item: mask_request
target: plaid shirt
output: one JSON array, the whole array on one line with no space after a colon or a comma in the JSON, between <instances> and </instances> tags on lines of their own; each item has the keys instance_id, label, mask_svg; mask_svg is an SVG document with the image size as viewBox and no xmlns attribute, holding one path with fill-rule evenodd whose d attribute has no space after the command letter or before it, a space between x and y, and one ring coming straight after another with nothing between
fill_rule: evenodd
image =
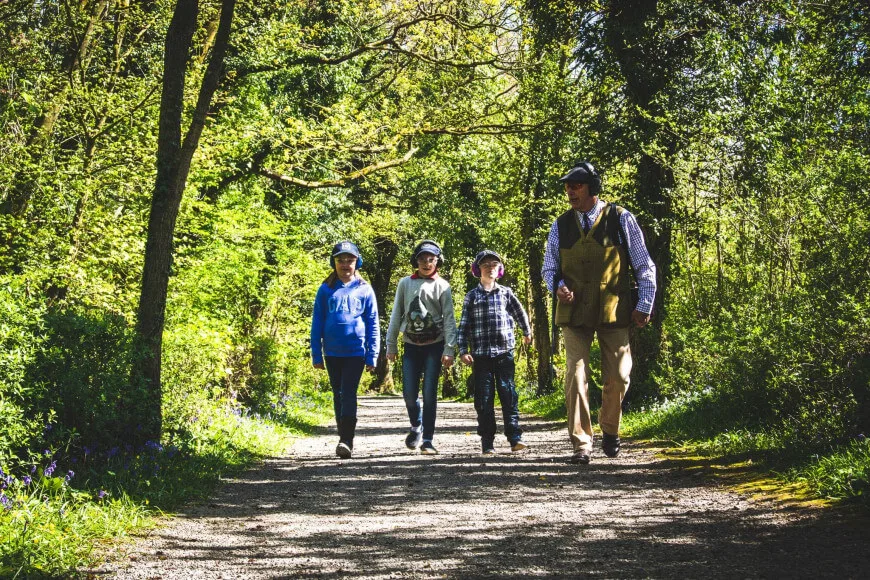
<instances>
[{"instance_id":1,"label":"plaid shirt","mask_svg":"<svg viewBox=\"0 0 870 580\"><path fill-rule=\"evenodd\" d=\"M480 284L465 296L458 332L457 342L460 356L469 352L474 356L487 356L494 357L513 350L515 346L514 321L520 326L524 336L530 336L531 332L528 318L521 304L510 288L495 283L493 289L487 293Z\"/></svg>"}]
</instances>

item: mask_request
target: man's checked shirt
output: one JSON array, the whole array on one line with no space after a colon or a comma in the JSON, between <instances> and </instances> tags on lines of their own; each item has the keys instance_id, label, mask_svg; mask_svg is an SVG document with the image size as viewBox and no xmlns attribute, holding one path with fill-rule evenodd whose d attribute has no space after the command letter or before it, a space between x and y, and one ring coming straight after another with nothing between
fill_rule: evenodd
<instances>
[{"instance_id":1,"label":"man's checked shirt","mask_svg":"<svg viewBox=\"0 0 870 580\"><path fill-rule=\"evenodd\" d=\"M457 341L460 355L470 353L474 356L485 356L494 357L513 350L515 346L514 321L518 324L524 336L531 336L529 320L521 304L510 288L495 283L492 291L486 292L480 284L469 292L464 300Z\"/></svg>"}]
</instances>

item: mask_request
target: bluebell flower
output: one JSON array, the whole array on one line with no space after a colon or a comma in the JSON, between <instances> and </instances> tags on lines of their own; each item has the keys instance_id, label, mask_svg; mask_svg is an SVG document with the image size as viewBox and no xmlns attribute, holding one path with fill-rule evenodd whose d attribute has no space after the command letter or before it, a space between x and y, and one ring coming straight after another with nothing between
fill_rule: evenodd
<instances>
[{"instance_id":1,"label":"bluebell flower","mask_svg":"<svg viewBox=\"0 0 870 580\"><path fill-rule=\"evenodd\" d=\"M98 497L99 501L103 499L108 495L106 491L102 490L100 490L97 497Z\"/></svg>"},{"instance_id":2,"label":"bluebell flower","mask_svg":"<svg viewBox=\"0 0 870 580\"><path fill-rule=\"evenodd\" d=\"M74 471L70 470L69 470L65 478L65 481L69 481L73 478L75 474Z\"/></svg>"},{"instance_id":3,"label":"bluebell flower","mask_svg":"<svg viewBox=\"0 0 870 580\"><path fill-rule=\"evenodd\" d=\"M12 508L12 502L5 494L1 493L0 494L0 502L6 510L11 510Z\"/></svg>"},{"instance_id":4,"label":"bluebell flower","mask_svg":"<svg viewBox=\"0 0 870 580\"><path fill-rule=\"evenodd\" d=\"M25 486L29 486L31 484L32 480L30 476L25 476L22 481Z\"/></svg>"},{"instance_id":5,"label":"bluebell flower","mask_svg":"<svg viewBox=\"0 0 870 580\"><path fill-rule=\"evenodd\" d=\"M52 474L56 468L56 461L54 461L44 470L43 475L46 477L51 477Z\"/></svg>"},{"instance_id":6,"label":"bluebell flower","mask_svg":"<svg viewBox=\"0 0 870 580\"><path fill-rule=\"evenodd\" d=\"M34 464L31 469L30 473L33 474L36 472L37 468L36 464L35 466Z\"/></svg>"},{"instance_id":7,"label":"bluebell flower","mask_svg":"<svg viewBox=\"0 0 870 580\"><path fill-rule=\"evenodd\" d=\"M145 448L146 448L153 451L158 451L158 452L163 450L163 446L158 442L150 441L150 440L145 443Z\"/></svg>"}]
</instances>

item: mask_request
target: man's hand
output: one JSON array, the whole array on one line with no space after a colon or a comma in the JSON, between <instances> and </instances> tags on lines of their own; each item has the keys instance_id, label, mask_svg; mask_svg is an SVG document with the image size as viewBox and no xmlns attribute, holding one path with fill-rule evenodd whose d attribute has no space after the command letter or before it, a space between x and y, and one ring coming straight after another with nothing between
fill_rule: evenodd
<instances>
[{"instance_id":1,"label":"man's hand","mask_svg":"<svg viewBox=\"0 0 870 580\"><path fill-rule=\"evenodd\" d=\"M313 363L313 367L316 369L324 370L325 368L325 367L324 363Z\"/></svg>"},{"instance_id":2,"label":"man's hand","mask_svg":"<svg viewBox=\"0 0 870 580\"><path fill-rule=\"evenodd\" d=\"M454 357L452 356L447 355L443 355L441 361L444 367L449 369L453 364L454 360Z\"/></svg>"},{"instance_id":3,"label":"man's hand","mask_svg":"<svg viewBox=\"0 0 870 580\"><path fill-rule=\"evenodd\" d=\"M460 359L464 364L469 366L473 364L473 358L471 354L467 353L462 355L461 355Z\"/></svg>"},{"instance_id":4,"label":"man's hand","mask_svg":"<svg viewBox=\"0 0 870 580\"><path fill-rule=\"evenodd\" d=\"M641 312L638 310L634 310L632 314L632 320L638 328L642 328L648 323L650 319L650 315L646 313Z\"/></svg>"},{"instance_id":5,"label":"man's hand","mask_svg":"<svg viewBox=\"0 0 870 580\"><path fill-rule=\"evenodd\" d=\"M568 304L574 302L574 293L565 286L560 286L556 293L558 300L562 303Z\"/></svg>"},{"instance_id":6,"label":"man's hand","mask_svg":"<svg viewBox=\"0 0 870 580\"><path fill-rule=\"evenodd\" d=\"M528 346L532 341L532 338L529 334L529 336L525 336L523 337L523 341L524 345Z\"/></svg>"},{"instance_id":7,"label":"man's hand","mask_svg":"<svg viewBox=\"0 0 870 580\"><path fill-rule=\"evenodd\" d=\"M366 365L366 370L370 373L374 373L376 368L376 367L372 365Z\"/></svg>"},{"instance_id":8,"label":"man's hand","mask_svg":"<svg viewBox=\"0 0 870 580\"><path fill-rule=\"evenodd\" d=\"M397 354L393 353L391 354L387 353L389 354L386 354L387 361L391 362L395 362L397 358Z\"/></svg>"}]
</instances>

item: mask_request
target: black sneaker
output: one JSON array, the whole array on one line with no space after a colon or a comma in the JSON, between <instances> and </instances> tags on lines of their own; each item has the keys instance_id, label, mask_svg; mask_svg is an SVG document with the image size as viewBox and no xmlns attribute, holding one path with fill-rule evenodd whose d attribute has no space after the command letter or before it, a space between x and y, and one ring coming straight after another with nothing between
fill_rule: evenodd
<instances>
[{"instance_id":1,"label":"black sneaker","mask_svg":"<svg viewBox=\"0 0 870 580\"><path fill-rule=\"evenodd\" d=\"M620 438L616 435L605 434L603 434L602 449L607 457L614 458L619 454L620 448Z\"/></svg>"},{"instance_id":2,"label":"black sneaker","mask_svg":"<svg viewBox=\"0 0 870 580\"><path fill-rule=\"evenodd\" d=\"M406 437L405 442L406 447L410 449L416 449L420 446L422 438L422 433L417 431L411 430Z\"/></svg>"},{"instance_id":3,"label":"black sneaker","mask_svg":"<svg viewBox=\"0 0 870 580\"><path fill-rule=\"evenodd\" d=\"M421 454L431 455L435 455L439 453L437 449L433 446L432 442L427 441L422 443L420 450Z\"/></svg>"},{"instance_id":4,"label":"black sneaker","mask_svg":"<svg viewBox=\"0 0 870 580\"><path fill-rule=\"evenodd\" d=\"M482 449L482 454L485 455L493 455L496 453L494 447L492 443L482 443L481 447Z\"/></svg>"}]
</instances>

